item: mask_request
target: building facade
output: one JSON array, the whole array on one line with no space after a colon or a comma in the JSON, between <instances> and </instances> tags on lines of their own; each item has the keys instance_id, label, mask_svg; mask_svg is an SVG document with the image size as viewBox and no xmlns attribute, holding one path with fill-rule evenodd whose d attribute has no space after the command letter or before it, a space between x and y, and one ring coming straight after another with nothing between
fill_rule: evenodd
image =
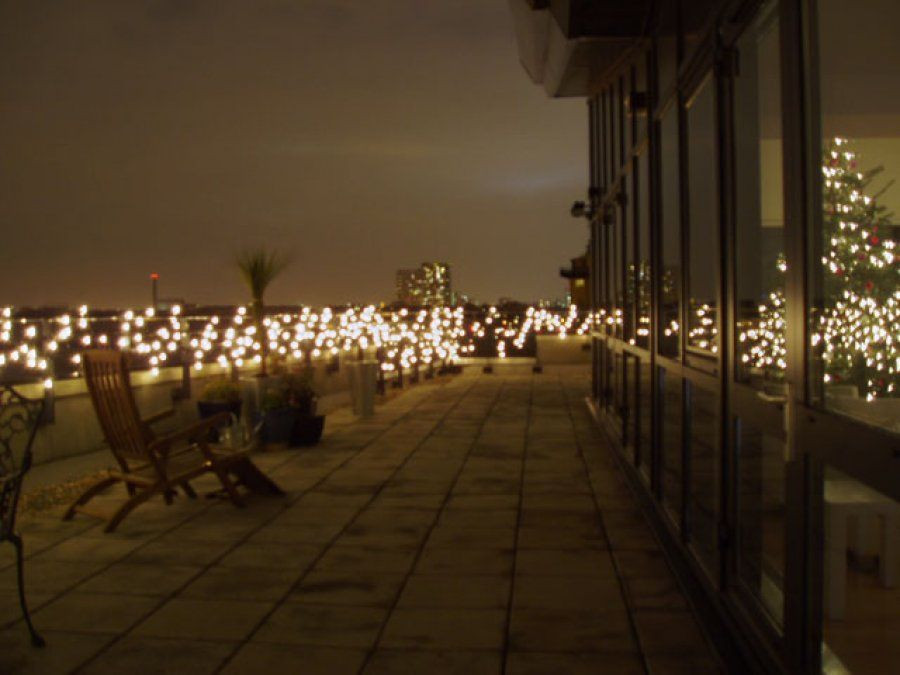
<instances>
[{"instance_id":1,"label":"building facade","mask_svg":"<svg viewBox=\"0 0 900 675\"><path fill-rule=\"evenodd\" d=\"M424 262L417 268L397 270L396 279L397 300L404 305L419 306L450 305L454 301L452 289L450 267L446 262Z\"/></svg>"},{"instance_id":2,"label":"building facade","mask_svg":"<svg viewBox=\"0 0 900 675\"><path fill-rule=\"evenodd\" d=\"M733 672L890 673L900 662L900 374L900 274L895 257L900 191L890 180L900 174L900 49L893 33L900 20L898 5L888 0L631 0L510 0L521 60L528 74L552 96L584 96L588 120L591 301L594 313L592 411L618 452L619 460L712 640Z\"/></svg>"},{"instance_id":3,"label":"building facade","mask_svg":"<svg viewBox=\"0 0 900 675\"><path fill-rule=\"evenodd\" d=\"M581 311L589 312L591 310L589 253L570 259L570 267L560 268L560 276L567 280L570 304L574 305Z\"/></svg>"}]
</instances>

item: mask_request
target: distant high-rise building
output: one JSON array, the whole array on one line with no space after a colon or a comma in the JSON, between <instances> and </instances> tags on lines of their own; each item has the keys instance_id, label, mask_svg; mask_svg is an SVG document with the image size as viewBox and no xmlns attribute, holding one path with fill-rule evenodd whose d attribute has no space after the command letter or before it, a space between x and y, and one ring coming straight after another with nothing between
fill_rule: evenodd
<instances>
[{"instance_id":1,"label":"distant high-rise building","mask_svg":"<svg viewBox=\"0 0 900 675\"><path fill-rule=\"evenodd\" d=\"M450 268L448 264L443 262L424 262L418 268L398 270L396 274L397 301L407 305L447 305L453 303Z\"/></svg>"}]
</instances>

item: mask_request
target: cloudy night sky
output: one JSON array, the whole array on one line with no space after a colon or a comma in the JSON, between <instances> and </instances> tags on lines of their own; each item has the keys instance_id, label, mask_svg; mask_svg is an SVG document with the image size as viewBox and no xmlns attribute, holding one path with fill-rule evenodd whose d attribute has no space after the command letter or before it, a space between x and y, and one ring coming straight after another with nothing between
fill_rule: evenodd
<instances>
[{"instance_id":1,"label":"cloudy night sky","mask_svg":"<svg viewBox=\"0 0 900 675\"><path fill-rule=\"evenodd\" d=\"M148 304L150 271L161 273L161 295L202 303L243 301L245 294L231 260L241 246L265 244L290 253L294 262L271 290L271 302L320 304L392 299L395 269L438 258L451 263L455 288L486 302L507 295L527 300L564 294L558 268L585 248L586 226L567 215L571 201L583 195L586 178L586 115L583 100L550 100L519 65L507 3L503 0L276 0L32 1L0 0L0 280L0 302L18 305L87 302L98 307Z\"/></svg>"}]
</instances>

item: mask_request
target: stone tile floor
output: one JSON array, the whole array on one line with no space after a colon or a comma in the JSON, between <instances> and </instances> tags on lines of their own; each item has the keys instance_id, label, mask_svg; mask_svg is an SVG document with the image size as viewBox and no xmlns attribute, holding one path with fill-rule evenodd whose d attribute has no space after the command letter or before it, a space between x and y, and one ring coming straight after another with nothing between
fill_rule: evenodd
<instances>
[{"instance_id":1,"label":"stone tile floor","mask_svg":"<svg viewBox=\"0 0 900 675\"><path fill-rule=\"evenodd\" d=\"M32 649L18 615L12 549L0 553L0 673L329 673L466 673L567 673L721 673L635 503L584 407L589 375L582 369L548 368L540 375L505 367L492 375L468 372L453 379L418 386L380 407L374 418L355 422L345 410L330 416L324 441L316 448L262 453L256 460L289 494L286 498L252 497L243 511L219 500L179 498L168 508L160 500L137 509L112 536L86 517L64 524L55 511L21 522L28 552L26 575L34 621L48 642L44 649Z\"/></svg>"}]
</instances>

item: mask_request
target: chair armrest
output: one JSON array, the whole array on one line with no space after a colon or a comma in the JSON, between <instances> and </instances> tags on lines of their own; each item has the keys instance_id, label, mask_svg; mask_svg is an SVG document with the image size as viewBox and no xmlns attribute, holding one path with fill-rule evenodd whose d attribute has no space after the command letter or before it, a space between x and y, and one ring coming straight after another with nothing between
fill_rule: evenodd
<instances>
[{"instance_id":1,"label":"chair armrest","mask_svg":"<svg viewBox=\"0 0 900 675\"><path fill-rule=\"evenodd\" d=\"M155 423L171 416L175 413L174 407L166 410L160 411L150 415L147 417L142 419L141 422L146 425L154 424Z\"/></svg>"},{"instance_id":2,"label":"chair armrest","mask_svg":"<svg viewBox=\"0 0 900 675\"><path fill-rule=\"evenodd\" d=\"M187 441L191 442L205 440L205 436L209 429L221 424L229 422L230 417L230 413L226 412L221 412L207 418L202 419L185 428L154 440L150 443L149 448L153 451L157 451L164 450L179 441Z\"/></svg>"}]
</instances>

